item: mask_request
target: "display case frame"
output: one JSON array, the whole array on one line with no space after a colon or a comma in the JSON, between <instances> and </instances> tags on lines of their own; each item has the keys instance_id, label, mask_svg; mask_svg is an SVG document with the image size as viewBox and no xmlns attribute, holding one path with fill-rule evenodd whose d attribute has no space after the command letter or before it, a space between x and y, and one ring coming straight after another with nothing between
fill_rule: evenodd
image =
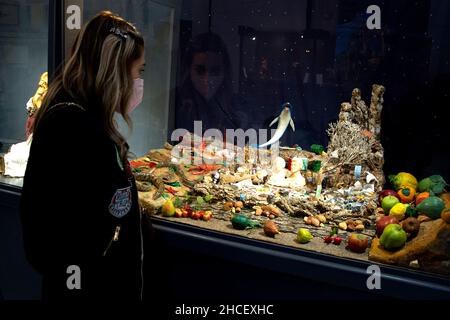
<instances>
[{"instance_id":1,"label":"display case frame","mask_svg":"<svg viewBox=\"0 0 450 320\"><path fill-rule=\"evenodd\" d=\"M170 256L176 257L181 254L199 258L195 260L184 260L171 271L179 276L194 263L202 265L202 277L197 279L199 285L209 286L219 299L226 288L219 286L215 288L211 282L217 275L212 268L216 260L221 262L222 268L231 270L229 276L236 272L244 274L269 274L271 279L284 278L287 274L291 279L289 284L275 281L269 289L267 295L267 299L276 299L276 293L284 289L283 296L289 295L294 300L305 297L301 289L308 282L316 283L323 290L330 288L339 288L348 295L355 294L355 299L359 293L369 299L389 298L408 299L423 299L446 300L450 299L450 279L442 276L409 269L344 258L298 249L224 233L166 220L156 217L150 219L156 231L160 252L170 253ZM18 217L21 188L0 182L0 207L10 209ZM372 265L379 266L381 273L381 288L370 290L367 285L370 275L367 268ZM252 300L252 292L262 285L262 279L256 277L244 277L248 288L240 294ZM18 257L23 257L23 249L19 244L12 243L16 252L22 252ZM9 273L12 277L20 278L18 273L11 269ZM317 299L321 297L310 294L308 299ZM287 285L298 288L299 290L285 289ZM17 223L11 219L10 223Z\"/></svg>"}]
</instances>

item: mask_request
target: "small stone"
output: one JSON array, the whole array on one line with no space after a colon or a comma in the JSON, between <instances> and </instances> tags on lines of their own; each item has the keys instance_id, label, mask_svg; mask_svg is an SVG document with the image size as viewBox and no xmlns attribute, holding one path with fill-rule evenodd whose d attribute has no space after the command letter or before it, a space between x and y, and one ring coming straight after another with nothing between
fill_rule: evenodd
<instances>
[{"instance_id":1,"label":"small stone","mask_svg":"<svg viewBox=\"0 0 450 320\"><path fill-rule=\"evenodd\" d=\"M274 219L276 216L272 214L270 214L269 217L270 219Z\"/></svg>"},{"instance_id":2,"label":"small stone","mask_svg":"<svg viewBox=\"0 0 450 320\"><path fill-rule=\"evenodd\" d=\"M363 231L365 228L363 224L358 224L355 228L356 231Z\"/></svg>"},{"instance_id":3,"label":"small stone","mask_svg":"<svg viewBox=\"0 0 450 320\"><path fill-rule=\"evenodd\" d=\"M257 208L255 212L256 215L259 216L262 214L262 209L261 208Z\"/></svg>"}]
</instances>

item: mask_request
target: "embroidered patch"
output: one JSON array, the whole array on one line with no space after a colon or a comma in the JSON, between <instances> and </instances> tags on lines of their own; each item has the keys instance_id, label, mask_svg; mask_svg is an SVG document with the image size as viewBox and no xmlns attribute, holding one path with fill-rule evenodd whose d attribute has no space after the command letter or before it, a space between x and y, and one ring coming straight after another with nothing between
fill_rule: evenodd
<instances>
[{"instance_id":1,"label":"embroidered patch","mask_svg":"<svg viewBox=\"0 0 450 320\"><path fill-rule=\"evenodd\" d=\"M132 205L132 202L131 187L126 187L128 188L118 189L114 195L109 206L109 212L114 216L117 218L121 218L127 214L130 210Z\"/></svg>"}]
</instances>

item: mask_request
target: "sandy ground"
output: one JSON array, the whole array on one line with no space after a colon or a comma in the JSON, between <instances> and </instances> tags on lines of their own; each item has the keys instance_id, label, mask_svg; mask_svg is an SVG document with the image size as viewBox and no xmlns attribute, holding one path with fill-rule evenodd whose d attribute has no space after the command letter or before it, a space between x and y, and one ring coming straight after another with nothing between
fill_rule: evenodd
<instances>
[{"instance_id":1,"label":"sandy ground","mask_svg":"<svg viewBox=\"0 0 450 320\"><path fill-rule=\"evenodd\" d=\"M300 250L306 250L313 251L340 257L368 261L368 248L364 254L353 253L345 248L347 242L343 241L340 245L328 244L325 243L322 238L315 237L307 244L301 244L296 241L296 235L292 233L283 233L278 234L273 238L266 236L261 228L246 230L243 231L234 229L231 222L213 218L209 221L200 221L187 218L170 218L159 215L154 217L156 217L161 219L190 225L202 228L221 232L241 236L248 238L296 248Z\"/></svg>"}]
</instances>

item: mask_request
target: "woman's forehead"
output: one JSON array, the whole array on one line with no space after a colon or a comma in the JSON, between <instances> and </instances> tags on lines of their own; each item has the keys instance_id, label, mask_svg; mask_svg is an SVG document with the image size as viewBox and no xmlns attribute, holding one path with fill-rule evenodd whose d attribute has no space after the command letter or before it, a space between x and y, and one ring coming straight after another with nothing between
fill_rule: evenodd
<instances>
[{"instance_id":1,"label":"woman's forehead","mask_svg":"<svg viewBox=\"0 0 450 320\"><path fill-rule=\"evenodd\" d=\"M207 51L209 52L202 52L194 54L193 60L193 64L196 65L214 66L223 64L223 57L219 53L213 52Z\"/></svg>"}]
</instances>

